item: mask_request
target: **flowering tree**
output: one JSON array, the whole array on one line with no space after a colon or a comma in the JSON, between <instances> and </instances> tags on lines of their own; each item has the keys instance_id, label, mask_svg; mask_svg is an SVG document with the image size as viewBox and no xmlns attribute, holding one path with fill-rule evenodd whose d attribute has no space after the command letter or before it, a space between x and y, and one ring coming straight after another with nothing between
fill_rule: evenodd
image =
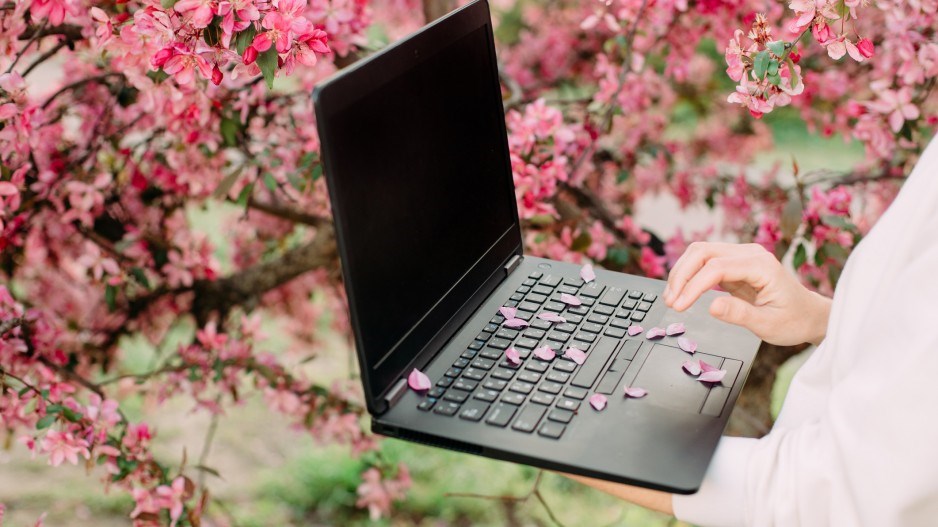
<instances>
[{"instance_id":1,"label":"flowering tree","mask_svg":"<svg viewBox=\"0 0 938 527\"><path fill-rule=\"evenodd\" d=\"M279 318L299 350L327 352L315 328L322 319L343 335L349 331L309 94L313 84L381 45L375 34L391 40L454 7L448 0L119 0L17 0L0 6L0 262L0 422L27 449L52 464L103 463L105 484L127 489L137 504L129 514L138 525L197 523L210 504L206 489L193 483L202 463L155 459L150 449L155 434L145 422L131 422L120 409L123 398L140 395L158 403L179 397L216 416L251 392L321 440L349 443L355 453L375 450L376 440L361 429L362 404L356 386L326 385L265 350L260 314ZM713 229L664 237L633 222L631 212L644 196L668 192L685 207L703 203L723 214L725 233L792 257L794 267L809 284L829 293L849 252L888 205L938 122L934 87L938 73L938 1L793 0L787 5L759 0L494 1L513 173L529 253L662 277L690 240L707 237ZM794 184L785 186L778 166L762 175L751 168L754 155L771 147L772 135L762 116L787 105L818 134L861 141L867 160L849 174L803 174L793 165ZM384 515L410 484L407 469L375 456L362 478L359 506ZM122 339L138 334L159 345L180 321L191 321L199 330L146 373L130 375L122 364ZM228 244L223 259L193 219L193 210L211 203L225 219ZM46 81L50 68L61 74L55 84ZM770 372L784 356L766 358Z\"/></svg>"}]
</instances>

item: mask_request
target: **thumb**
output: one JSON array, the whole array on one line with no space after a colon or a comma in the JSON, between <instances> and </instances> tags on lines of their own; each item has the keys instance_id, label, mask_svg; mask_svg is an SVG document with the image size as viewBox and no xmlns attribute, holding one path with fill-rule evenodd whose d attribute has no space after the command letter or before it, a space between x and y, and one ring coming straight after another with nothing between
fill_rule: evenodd
<instances>
[{"instance_id":1,"label":"thumb","mask_svg":"<svg viewBox=\"0 0 938 527\"><path fill-rule=\"evenodd\" d=\"M730 296L721 296L712 302L709 310L711 315L723 321L733 324L747 327L752 323L755 307L741 299Z\"/></svg>"}]
</instances>

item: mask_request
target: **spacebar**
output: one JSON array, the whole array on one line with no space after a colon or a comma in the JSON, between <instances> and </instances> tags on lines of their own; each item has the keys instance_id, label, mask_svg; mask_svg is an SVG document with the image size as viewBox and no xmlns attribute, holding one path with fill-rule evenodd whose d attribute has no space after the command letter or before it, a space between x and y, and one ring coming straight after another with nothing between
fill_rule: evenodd
<instances>
[{"instance_id":1,"label":"spacebar","mask_svg":"<svg viewBox=\"0 0 938 527\"><path fill-rule=\"evenodd\" d=\"M608 337L602 337L594 348L589 354L586 361L582 366L571 383L574 387L590 388L601 372L604 366L617 347L620 341L616 339Z\"/></svg>"}]
</instances>

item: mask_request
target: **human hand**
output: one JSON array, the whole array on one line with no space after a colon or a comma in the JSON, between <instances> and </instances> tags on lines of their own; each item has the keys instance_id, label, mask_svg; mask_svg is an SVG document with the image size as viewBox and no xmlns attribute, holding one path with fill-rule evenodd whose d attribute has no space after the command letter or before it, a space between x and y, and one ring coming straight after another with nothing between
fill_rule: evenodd
<instances>
[{"instance_id":1,"label":"human hand","mask_svg":"<svg viewBox=\"0 0 938 527\"><path fill-rule=\"evenodd\" d=\"M687 309L705 292L718 285L732 296L720 296L712 302L709 309L711 315L723 321L745 327L767 342L778 345L793 345L808 342L818 344L825 336L830 310L831 300L809 290L800 284L792 274L786 271L773 255L757 244L732 244L695 242L690 245L671 270L663 297L667 305L679 312Z\"/></svg>"}]
</instances>

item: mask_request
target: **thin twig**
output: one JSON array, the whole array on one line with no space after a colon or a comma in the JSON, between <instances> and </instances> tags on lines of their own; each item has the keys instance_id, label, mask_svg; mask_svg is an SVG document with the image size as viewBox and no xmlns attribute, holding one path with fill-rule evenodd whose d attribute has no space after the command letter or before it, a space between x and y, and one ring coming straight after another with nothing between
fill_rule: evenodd
<instances>
[{"instance_id":1,"label":"thin twig","mask_svg":"<svg viewBox=\"0 0 938 527\"><path fill-rule=\"evenodd\" d=\"M41 391L27 382L23 379L15 375L10 373L2 368L0 368L0 382L4 381L5 376L11 378L19 382L24 385L24 387L29 389L33 391L37 394L41 396L42 395Z\"/></svg>"},{"instance_id":2,"label":"thin twig","mask_svg":"<svg viewBox=\"0 0 938 527\"><path fill-rule=\"evenodd\" d=\"M43 103L42 108L43 110L47 109L56 98L69 91L80 87L87 84L105 80L111 77L118 77L123 76L121 73L111 72L105 74L84 78L71 83L61 88L52 95Z\"/></svg>"},{"instance_id":3,"label":"thin twig","mask_svg":"<svg viewBox=\"0 0 938 527\"><path fill-rule=\"evenodd\" d=\"M11 65L7 69L6 73L12 72L14 68L19 61L25 54L29 47L43 36L43 31L47 25L48 21L44 21L40 27L24 46L20 52L16 55Z\"/></svg>"},{"instance_id":4,"label":"thin twig","mask_svg":"<svg viewBox=\"0 0 938 527\"><path fill-rule=\"evenodd\" d=\"M198 460L198 467L206 467L209 453L217 431L219 420L219 413L213 413L206 434ZM202 468L199 472L198 481L198 487L204 488L205 484L205 477L206 471ZM219 396L215 402L219 402L220 398Z\"/></svg>"},{"instance_id":5,"label":"thin twig","mask_svg":"<svg viewBox=\"0 0 938 527\"><path fill-rule=\"evenodd\" d=\"M26 317L16 317L9 319L0 322L0 336L2 336L8 332L26 323Z\"/></svg>"},{"instance_id":6,"label":"thin twig","mask_svg":"<svg viewBox=\"0 0 938 527\"><path fill-rule=\"evenodd\" d=\"M62 48L67 46L70 41L66 40L62 40L55 46L41 55L23 72L22 77L25 77L37 67L44 62L59 52Z\"/></svg>"},{"instance_id":7,"label":"thin twig","mask_svg":"<svg viewBox=\"0 0 938 527\"><path fill-rule=\"evenodd\" d=\"M560 527L564 525L555 515L540 492L540 487L545 471L539 470L530 491L523 496L505 495L487 495L475 493L445 493L444 497L457 497L483 499L499 501L505 503L525 503L533 497L541 503L551 520Z\"/></svg>"}]
</instances>

